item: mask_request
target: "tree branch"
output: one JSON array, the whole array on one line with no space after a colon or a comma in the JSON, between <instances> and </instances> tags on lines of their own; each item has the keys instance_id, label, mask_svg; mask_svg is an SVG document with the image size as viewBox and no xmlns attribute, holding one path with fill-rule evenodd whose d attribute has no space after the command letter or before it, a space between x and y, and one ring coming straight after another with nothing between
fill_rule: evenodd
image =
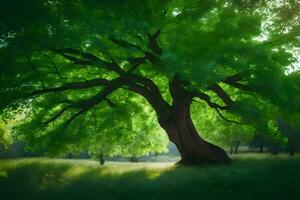
<instances>
[{"instance_id":1,"label":"tree branch","mask_svg":"<svg viewBox=\"0 0 300 200\"><path fill-rule=\"evenodd\" d=\"M148 46L151 51L149 51L143 52L143 50L137 45L132 43L125 40L113 38L111 36L110 40L116 44L122 47L127 48L135 48L142 52L144 53L144 57L134 58L128 58L127 60L132 66L130 70L127 72L131 73L140 65L146 61L147 58L152 64L154 64L159 63L160 59L159 59L158 55L160 55L162 50L158 43L158 38L161 31L159 28L154 34L148 34Z\"/></svg>"},{"instance_id":2,"label":"tree branch","mask_svg":"<svg viewBox=\"0 0 300 200\"><path fill-rule=\"evenodd\" d=\"M112 59L108 62L92 54L80 51L80 50L69 48L58 48L50 50L61 55L68 60L76 64L83 65L90 65L102 67L108 69L108 71L113 71L120 75L118 78L111 80L100 78L78 82L72 82L58 87L41 89L33 92L32 95L42 94L52 92L59 92L74 89L84 89L96 86L103 86L104 88L96 95L90 98L72 103L69 108L79 110L75 113L66 121L66 125L70 124L76 118L86 112L91 108L103 101L107 101L109 106L114 106L114 103L107 98L114 91L125 86L129 90L144 96L157 113L159 117L168 112L170 105L164 100L158 87L153 81L145 77L139 76L132 73L137 67L149 59L145 53L145 57L135 58L129 58L128 61L133 67L127 72ZM152 51L151 54L156 56L155 53L160 53L159 47L157 43L155 43L160 31L158 31L154 34L149 36L149 45ZM48 123L55 120L67 110L62 110L46 122ZM121 43L115 40L120 45L126 46L130 43Z\"/></svg>"},{"instance_id":3,"label":"tree branch","mask_svg":"<svg viewBox=\"0 0 300 200\"><path fill-rule=\"evenodd\" d=\"M32 92L30 95L31 96L39 94L41 94L53 92L59 92L72 89L83 89L90 88L96 86L104 86L109 84L110 82L109 80L100 78L95 78L97 79L93 79L81 82L76 82L66 83L66 84L59 87L50 88L46 88Z\"/></svg>"},{"instance_id":4,"label":"tree branch","mask_svg":"<svg viewBox=\"0 0 300 200\"><path fill-rule=\"evenodd\" d=\"M135 48L140 51L142 51L141 47L140 47L137 45L122 39L117 39L112 37L108 38L114 43L122 47L127 48Z\"/></svg>"},{"instance_id":5,"label":"tree branch","mask_svg":"<svg viewBox=\"0 0 300 200\"><path fill-rule=\"evenodd\" d=\"M105 87L102 91L97 94L89 99L80 101L73 104L72 107L75 108L80 108L80 110L72 116L66 121L65 126L67 126L75 119L82 114L86 112L91 108L96 105L101 103L102 101L107 100L107 97L113 92L119 88L120 88L124 81L125 80L120 77L110 81L109 85Z\"/></svg>"},{"instance_id":6,"label":"tree branch","mask_svg":"<svg viewBox=\"0 0 300 200\"><path fill-rule=\"evenodd\" d=\"M154 110L155 110L158 117L158 121L161 122L166 119L166 118L169 113L170 105L165 101L161 95L161 93L156 90L156 92L144 86L139 84L133 83L134 84L129 84L128 87L129 90L141 95L142 96L147 100Z\"/></svg>"},{"instance_id":7,"label":"tree branch","mask_svg":"<svg viewBox=\"0 0 300 200\"><path fill-rule=\"evenodd\" d=\"M26 56L28 62L31 67L38 77L41 77L41 75L34 64L32 62L29 56ZM42 85L42 87L45 87L45 82L44 84L43 80L40 80L40 81Z\"/></svg>"},{"instance_id":8,"label":"tree branch","mask_svg":"<svg viewBox=\"0 0 300 200\"><path fill-rule=\"evenodd\" d=\"M253 88L247 85L242 84L237 81L239 81L243 80L242 79L242 75L243 74L239 73L228 77L222 81L222 82L232 86L236 88L241 89L247 91L253 91Z\"/></svg>"},{"instance_id":9,"label":"tree branch","mask_svg":"<svg viewBox=\"0 0 300 200\"><path fill-rule=\"evenodd\" d=\"M122 74L126 72L113 60L110 62L104 60L90 53L83 52L79 50L71 48L54 48L56 49L51 49L51 51L55 52L61 55L68 60L76 64L81 65L92 65L104 68L108 70L111 70L119 74Z\"/></svg>"},{"instance_id":10,"label":"tree branch","mask_svg":"<svg viewBox=\"0 0 300 200\"><path fill-rule=\"evenodd\" d=\"M148 46L152 52L153 52L158 55L160 55L162 50L158 43L158 38L160 34L161 30L162 29L158 29L154 34L148 34Z\"/></svg>"},{"instance_id":11,"label":"tree branch","mask_svg":"<svg viewBox=\"0 0 300 200\"><path fill-rule=\"evenodd\" d=\"M228 122L237 124L238 125L248 125L246 123L236 122L238 121L228 119L223 115L221 113L219 109L215 108L216 111L221 118Z\"/></svg>"},{"instance_id":12,"label":"tree branch","mask_svg":"<svg viewBox=\"0 0 300 200\"><path fill-rule=\"evenodd\" d=\"M58 77L62 78L62 77L58 69L56 64L52 58L47 54L46 53L42 53L42 55L44 55L49 61L50 59L50 63L51 62L53 67L55 71L54 73L58 75Z\"/></svg>"},{"instance_id":13,"label":"tree branch","mask_svg":"<svg viewBox=\"0 0 300 200\"><path fill-rule=\"evenodd\" d=\"M215 109L218 115L223 119L228 122L234 123L240 125L248 125L248 124L235 121L235 120L228 119L223 115L221 114L220 110L221 109L214 106L213 107L209 106L214 109ZM199 104L199 101L193 100L194 102L198 102Z\"/></svg>"},{"instance_id":14,"label":"tree branch","mask_svg":"<svg viewBox=\"0 0 300 200\"><path fill-rule=\"evenodd\" d=\"M206 94L202 92L193 92L192 95L193 97L197 97L205 101L211 108L223 110L228 110L229 108L229 106L222 106L215 103L211 101L210 95L209 97L207 94Z\"/></svg>"},{"instance_id":15,"label":"tree branch","mask_svg":"<svg viewBox=\"0 0 300 200\"><path fill-rule=\"evenodd\" d=\"M61 110L55 115L46 121L42 122L43 126L44 124L45 126L59 118L62 114L70 108L68 105L67 107L65 107Z\"/></svg>"},{"instance_id":16,"label":"tree branch","mask_svg":"<svg viewBox=\"0 0 300 200\"><path fill-rule=\"evenodd\" d=\"M218 84L215 83L208 87L209 90L211 90L219 96L225 104L229 106L230 105L234 102L233 101L230 97Z\"/></svg>"},{"instance_id":17,"label":"tree branch","mask_svg":"<svg viewBox=\"0 0 300 200\"><path fill-rule=\"evenodd\" d=\"M128 71L128 73L132 73L137 67L146 62L147 57L145 55L144 57L134 58L129 58L127 59L130 64L132 64L132 66Z\"/></svg>"},{"instance_id":18,"label":"tree branch","mask_svg":"<svg viewBox=\"0 0 300 200\"><path fill-rule=\"evenodd\" d=\"M107 98L103 99L107 102L110 107L114 108L116 104L109 99Z\"/></svg>"}]
</instances>

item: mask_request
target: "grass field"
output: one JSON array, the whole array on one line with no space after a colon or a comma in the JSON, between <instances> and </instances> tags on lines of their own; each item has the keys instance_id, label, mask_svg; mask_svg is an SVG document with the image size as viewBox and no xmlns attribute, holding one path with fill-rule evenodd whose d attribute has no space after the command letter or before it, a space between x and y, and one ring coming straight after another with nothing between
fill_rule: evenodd
<instances>
[{"instance_id":1,"label":"grass field","mask_svg":"<svg viewBox=\"0 0 300 200\"><path fill-rule=\"evenodd\" d=\"M38 158L1 160L0 161L0 199L5 200L14 199L23 200L37 199L44 200L48 199L54 200L58 199L65 200L80 200L101 199L105 200L114 199L128 199L132 200L139 199L197 199L201 200L206 199L224 199L233 200L260 199L285 200L300 199L300 156L290 157L283 155L276 156L264 155L247 154L239 156L235 156L232 163L226 166L212 166L208 165L199 167L187 167L175 168L173 163L131 163L109 162L104 166L99 166L98 162L87 160L73 160Z\"/></svg>"}]
</instances>

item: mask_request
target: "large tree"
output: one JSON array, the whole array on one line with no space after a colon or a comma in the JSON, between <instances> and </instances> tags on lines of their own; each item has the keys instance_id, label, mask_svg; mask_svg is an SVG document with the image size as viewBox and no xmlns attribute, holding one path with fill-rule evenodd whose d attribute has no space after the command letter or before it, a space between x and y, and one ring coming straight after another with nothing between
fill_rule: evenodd
<instances>
[{"instance_id":1,"label":"large tree","mask_svg":"<svg viewBox=\"0 0 300 200\"><path fill-rule=\"evenodd\" d=\"M0 3L0 42L1 104L3 115L9 118L19 111L26 115L24 127L33 134L24 134L23 138L55 148L60 148L63 142L76 143L93 131L101 131L101 127L111 123L126 123L120 120L112 122L104 119L113 111L123 115L127 109L137 105L130 103L133 99L145 109L139 112L149 112L149 106L155 111L158 123L165 131L169 138L177 147L181 155L183 164L218 163L228 163L230 159L224 150L202 138L193 124L190 106L200 100L208 105L202 109L213 109L224 120L239 124L250 124L255 128L264 130L273 129L274 119L269 117L268 106L289 116L299 111L299 72L294 72L287 76L287 67L294 71L293 67L299 54L299 2L290 0L281 1L235 0L114 0L110 1L82 0L63 1L57 0L33 0L27 1L5 0ZM194 119L200 122L210 120L208 118ZM140 95L142 99L133 94Z\"/></svg>"}]
</instances>

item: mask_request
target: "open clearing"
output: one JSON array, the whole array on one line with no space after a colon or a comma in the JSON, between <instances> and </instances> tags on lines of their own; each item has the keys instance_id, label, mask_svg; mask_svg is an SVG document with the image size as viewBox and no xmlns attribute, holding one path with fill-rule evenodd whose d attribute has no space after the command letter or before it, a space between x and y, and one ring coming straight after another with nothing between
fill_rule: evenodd
<instances>
[{"instance_id":1,"label":"open clearing","mask_svg":"<svg viewBox=\"0 0 300 200\"><path fill-rule=\"evenodd\" d=\"M58 199L69 200L106 199L202 199L239 199L243 200L248 199L288 199L298 199L300 194L299 184L300 182L300 156L290 157L286 155L273 156L264 154L260 155L256 154L246 154L233 157L233 162L229 165L217 166L207 165L199 167L184 167L178 168L174 167L174 163L168 162L153 163L153 162L134 163L124 162L107 162L105 166L100 166L97 161L85 160L73 160L40 158L10 159L0 160L0 187L1 199L5 200L14 199Z\"/></svg>"}]
</instances>

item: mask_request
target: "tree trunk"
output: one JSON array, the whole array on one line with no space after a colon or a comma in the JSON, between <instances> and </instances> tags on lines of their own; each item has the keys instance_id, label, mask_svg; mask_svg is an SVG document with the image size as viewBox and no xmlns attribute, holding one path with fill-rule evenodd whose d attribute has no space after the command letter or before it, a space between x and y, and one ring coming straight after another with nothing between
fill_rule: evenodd
<instances>
[{"instance_id":1,"label":"tree trunk","mask_svg":"<svg viewBox=\"0 0 300 200\"><path fill-rule=\"evenodd\" d=\"M99 161L101 165L104 165L105 162L105 158L103 153L100 153L99 157Z\"/></svg>"},{"instance_id":2,"label":"tree trunk","mask_svg":"<svg viewBox=\"0 0 300 200\"><path fill-rule=\"evenodd\" d=\"M295 150L294 139L290 137L289 136L288 143L288 151L290 156L293 156L295 154Z\"/></svg>"},{"instance_id":3,"label":"tree trunk","mask_svg":"<svg viewBox=\"0 0 300 200\"><path fill-rule=\"evenodd\" d=\"M221 148L206 141L197 134L192 131L188 130L184 124L181 123L177 124L173 124L173 126L169 127L167 131L171 141L176 145L181 155L181 159L180 164L190 165L208 163L221 164L225 163L229 163L230 159L226 152Z\"/></svg>"},{"instance_id":4,"label":"tree trunk","mask_svg":"<svg viewBox=\"0 0 300 200\"><path fill-rule=\"evenodd\" d=\"M238 149L240 144L240 141L236 141L236 143L234 153L237 154L238 153Z\"/></svg>"},{"instance_id":5,"label":"tree trunk","mask_svg":"<svg viewBox=\"0 0 300 200\"><path fill-rule=\"evenodd\" d=\"M130 156L130 161L133 162L138 162L138 158L136 156L132 156L131 158Z\"/></svg>"},{"instance_id":6,"label":"tree trunk","mask_svg":"<svg viewBox=\"0 0 300 200\"><path fill-rule=\"evenodd\" d=\"M69 152L68 154L67 152L67 157L68 159L72 159L73 155L73 154Z\"/></svg>"},{"instance_id":7,"label":"tree trunk","mask_svg":"<svg viewBox=\"0 0 300 200\"><path fill-rule=\"evenodd\" d=\"M279 148L277 144L272 144L271 147L271 154L273 155L277 155L279 151Z\"/></svg>"},{"instance_id":8,"label":"tree trunk","mask_svg":"<svg viewBox=\"0 0 300 200\"><path fill-rule=\"evenodd\" d=\"M260 144L260 147L259 152L262 153L263 153L264 145L265 144Z\"/></svg>"},{"instance_id":9,"label":"tree trunk","mask_svg":"<svg viewBox=\"0 0 300 200\"><path fill-rule=\"evenodd\" d=\"M230 155L232 155L234 151L234 149L233 145L234 147L233 142L230 147Z\"/></svg>"},{"instance_id":10,"label":"tree trunk","mask_svg":"<svg viewBox=\"0 0 300 200\"><path fill-rule=\"evenodd\" d=\"M204 139L200 137L192 121L190 110L191 101L187 100L183 98L178 101L173 103L169 118L168 117L167 123L160 123L165 130L168 135L169 139L176 145L181 155L181 161L178 162L178 164L189 165L197 165L205 163L222 164L230 163L230 159L226 152L221 148L204 140Z\"/></svg>"}]
</instances>

